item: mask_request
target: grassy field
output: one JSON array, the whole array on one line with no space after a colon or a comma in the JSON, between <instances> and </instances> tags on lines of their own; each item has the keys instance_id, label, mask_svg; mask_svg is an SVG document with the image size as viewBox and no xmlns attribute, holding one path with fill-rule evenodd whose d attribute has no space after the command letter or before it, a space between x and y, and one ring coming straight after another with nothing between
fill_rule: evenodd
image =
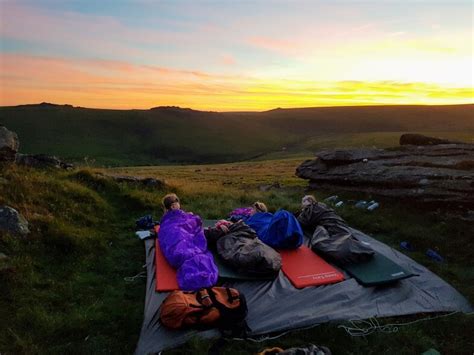
<instances>
[{"instance_id":1,"label":"grassy field","mask_svg":"<svg viewBox=\"0 0 474 355\"><path fill-rule=\"evenodd\" d=\"M413 132L472 142L474 138L474 118L472 114L473 105L433 106L397 106L341 107L275 110L265 112L231 113L205 112L169 107L146 110L116 110L92 109L44 104L9 107L0 107L0 124L18 133L20 140L20 152L32 154L41 153L55 155L77 163L99 166L107 166L220 163L257 159L262 160L298 157L311 154L317 149L337 147L380 147L397 146L399 137L402 133Z\"/></svg>"},{"instance_id":2,"label":"grassy field","mask_svg":"<svg viewBox=\"0 0 474 355\"><path fill-rule=\"evenodd\" d=\"M247 205L256 200L264 200L272 211L283 207L291 211L297 209L301 197L305 192L306 181L294 177L295 168L303 159L295 159L212 165L145 167L49 172L16 167L0 169L0 204L7 204L17 209L29 220L32 233L27 239L20 239L3 234L0 239L0 250L11 258L0 267L0 354L133 353L141 327L145 290L145 279L126 282L123 278L141 273L144 260L143 244L133 234L135 219L151 212L157 220L160 216L160 199L165 192L174 191L181 195L183 208L199 213L203 218L219 218L234 208ZM401 240L408 240L419 250L409 255L448 281L474 303L474 272L472 243L472 225L447 219L416 207L401 205L389 200L382 200L380 208L370 214L347 205L339 211L350 224L396 248ZM227 341L220 345L222 353L254 353L270 346L288 347L310 343L328 346L335 354L417 354L434 347L444 354L472 354L474 343L472 336L474 321L472 315L456 315L408 325L393 333L377 333L364 337L352 338L335 324L326 324L310 330L295 331L276 339L259 343ZM94 175L95 171L116 174L156 177L168 181L167 190L154 190L116 183L106 178ZM215 341L196 339L179 348L164 353L206 354ZM422 254L427 247L436 248L448 261L438 265ZM428 315L379 320L385 323L411 322ZM335 191L313 191L320 199L331 195ZM363 195L342 195L346 199L371 198ZM280 186L266 191L267 186L276 183Z\"/></svg>"}]
</instances>

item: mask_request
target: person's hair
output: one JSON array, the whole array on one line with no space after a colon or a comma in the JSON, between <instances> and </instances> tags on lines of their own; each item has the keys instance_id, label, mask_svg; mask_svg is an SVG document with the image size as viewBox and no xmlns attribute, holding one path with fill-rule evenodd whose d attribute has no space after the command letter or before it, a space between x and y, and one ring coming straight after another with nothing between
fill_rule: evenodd
<instances>
[{"instance_id":1,"label":"person's hair","mask_svg":"<svg viewBox=\"0 0 474 355\"><path fill-rule=\"evenodd\" d=\"M317 203L317 200L314 195L305 195L302 199L302 204L305 205L309 205Z\"/></svg>"},{"instance_id":2,"label":"person's hair","mask_svg":"<svg viewBox=\"0 0 474 355\"><path fill-rule=\"evenodd\" d=\"M180 201L177 195L173 193L172 193L165 195L162 200L162 204L164 209L168 211L171 207L173 203L177 202L179 203Z\"/></svg>"},{"instance_id":3,"label":"person's hair","mask_svg":"<svg viewBox=\"0 0 474 355\"><path fill-rule=\"evenodd\" d=\"M258 201L256 201L253 205L256 211L261 212L268 212L267 206L262 202Z\"/></svg>"}]
</instances>

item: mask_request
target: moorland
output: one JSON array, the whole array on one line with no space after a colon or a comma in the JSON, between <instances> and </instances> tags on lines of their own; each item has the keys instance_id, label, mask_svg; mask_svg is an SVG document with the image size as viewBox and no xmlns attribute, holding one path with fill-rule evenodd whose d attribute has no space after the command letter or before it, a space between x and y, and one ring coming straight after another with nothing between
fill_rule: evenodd
<instances>
[{"instance_id":1,"label":"moorland","mask_svg":"<svg viewBox=\"0 0 474 355\"><path fill-rule=\"evenodd\" d=\"M21 153L41 153L55 155L77 162L110 166L221 163L250 160L310 156L317 149L339 147L388 147L397 145L401 133L414 132L471 142L474 130L473 105L423 106L376 106L326 107L295 109L278 109L262 112L206 112L176 107L159 107L146 110L118 110L92 109L43 103L44 104L0 107L0 123L20 135Z\"/></svg>"},{"instance_id":2,"label":"moorland","mask_svg":"<svg viewBox=\"0 0 474 355\"><path fill-rule=\"evenodd\" d=\"M398 145L399 132L422 132L453 139L472 141L474 129L471 105L428 107L363 107L351 112L346 108L301 109L302 115L292 115L286 109L260 113L204 113L174 108L122 111L75 108L68 106L34 105L0 108L0 123L17 132L21 141L20 152L54 154L74 161L79 165L73 170L44 170L5 164L0 171L0 204L15 207L29 222L31 232L25 239L3 234L0 240L0 250L9 257L0 264L0 352L8 354L133 353L140 332L145 292L144 278L127 279L140 273L145 259L143 243L133 235L135 219L150 213L157 219L161 217L160 199L166 192L177 192L184 208L211 219L223 217L234 208L247 205L256 200L264 200L272 211L281 208L296 211L302 195L308 193L307 182L294 176L295 168L318 148L329 147ZM409 241L417 249L408 255L449 282L474 303L474 277L472 241L472 223L460 220L441 210L424 209L404 201L377 198L381 206L371 214L348 203L338 210L349 224L399 250L400 241ZM336 324L325 324L309 330L296 330L276 339L259 342L226 341L220 346L223 353L254 353L271 346L287 347L310 343L328 346L336 354L415 354L433 348L444 354L470 354L474 348L472 333L474 322L472 315L457 314L421 322L428 314L379 320L381 324L394 323L411 323L390 333L379 332L363 337L352 337ZM124 175L153 177L167 182L165 187L156 188L117 182L107 175ZM181 347L164 353L206 354L215 341L194 339ZM337 193L345 201L377 197L324 189L309 191L321 199ZM426 248L435 248L446 260L439 264L423 255Z\"/></svg>"}]
</instances>

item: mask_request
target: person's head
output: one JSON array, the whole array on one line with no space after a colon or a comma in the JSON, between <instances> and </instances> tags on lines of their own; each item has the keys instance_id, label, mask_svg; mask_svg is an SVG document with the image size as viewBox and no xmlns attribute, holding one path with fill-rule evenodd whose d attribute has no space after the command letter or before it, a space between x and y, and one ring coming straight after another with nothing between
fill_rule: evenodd
<instances>
[{"instance_id":1,"label":"person's head","mask_svg":"<svg viewBox=\"0 0 474 355\"><path fill-rule=\"evenodd\" d=\"M258 212L268 212L267 206L262 202L258 201L252 205L252 210L253 210L252 214L254 214Z\"/></svg>"},{"instance_id":2,"label":"person's head","mask_svg":"<svg viewBox=\"0 0 474 355\"><path fill-rule=\"evenodd\" d=\"M303 208L311 205L317 203L317 202L316 198L312 195L305 195L302 199L301 203Z\"/></svg>"},{"instance_id":3,"label":"person's head","mask_svg":"<svg viewBox=\"0 0 474 355\"><path fill-rule=\"evenodd\" d=\"M173 193L171 193L166 195L165 195L162 200L162 204L165 211L166 212L172 210L180 209L180 201L177 195Z\"/></svg>"}]
</instances>

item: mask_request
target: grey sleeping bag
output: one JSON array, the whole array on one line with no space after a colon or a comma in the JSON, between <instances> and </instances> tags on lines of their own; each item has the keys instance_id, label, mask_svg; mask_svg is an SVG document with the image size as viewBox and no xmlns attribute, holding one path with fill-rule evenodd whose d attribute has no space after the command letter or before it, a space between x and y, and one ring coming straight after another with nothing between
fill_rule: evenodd
<instances>
[{"instance_id":1,"label":"grey sleeping bag","mask_svg":"<svg viewBox=\"0 0 474 355\"><path fill-rule=\"evenodd\" d=\"M217 253L226 264L239 272L258 276L277 275L281 267L281 255L269 246L263 243L257 236L256 232L242 221L239 221L229 226L229 232L216 240L216 247Z\"/></svg>"},{"instance_id":2,"label":"grey sleeping bag","mask_svg":"<svg viewBox=\"0 0 474 355\"><path fill-rule=\"evenodd\" d=\"M310 239L310 246L313 251L322 253L336 261L343 263L356 263L365 261L372 257L374 253L373 249L356 238L348 227L344 220L331 209L322 203L317 202L304 207L297 218L303 228L312 232Z\"/></svg>"}]
</instances>

